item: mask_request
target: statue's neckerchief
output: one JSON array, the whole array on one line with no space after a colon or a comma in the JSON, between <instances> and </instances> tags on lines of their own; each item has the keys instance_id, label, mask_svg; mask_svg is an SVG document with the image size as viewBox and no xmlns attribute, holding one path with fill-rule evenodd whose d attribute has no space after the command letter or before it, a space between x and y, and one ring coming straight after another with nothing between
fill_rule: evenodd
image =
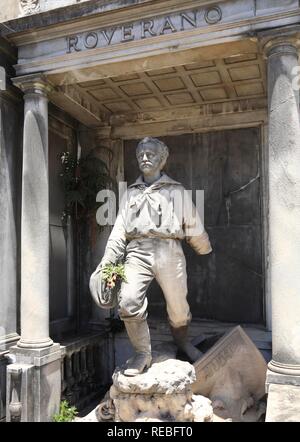
<instances>
[{"instance_id":1,"label":"statue's neckerchief","mask_svg":"<svg viewBox=\"0 0 300 442\"><path fill-rule=\"evenodd\" d=\"M130 208L136 206L137 213L142 209L143 205L147 202L150 206L158 215L162 214L161 206L155 195L155 192L164 186L168 184L181 184L175 181L174 181L167 176L163 173L159 180L155 181L153 184L149 185L141 180L136 182L133 186L137 188L143 192L136 196L130 204Z\"/></svg>"}]
</instances>

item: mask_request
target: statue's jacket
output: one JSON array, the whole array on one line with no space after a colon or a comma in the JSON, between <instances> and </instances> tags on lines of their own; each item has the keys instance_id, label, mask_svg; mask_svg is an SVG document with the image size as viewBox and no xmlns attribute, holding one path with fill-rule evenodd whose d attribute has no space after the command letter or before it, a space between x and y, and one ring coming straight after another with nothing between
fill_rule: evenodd
<instances>
[{"instance_id":1,"label":"statue's jacket","mask_svg":"<svg viewBox=\"0 0 300 442\"><path fill-rule=\"evenodd\" d=\"M199 214L192 200L191 191L186 191L182 184L170 178L167 174L163 173L159 180L148 186L143 180L141 175L136 182L129 186L122 198L117 218L107 243L104 257L106 261L116 262L122 260L126 253L126 246L131 240L145 238L156 238L181 240L185 239L190 246L195 250L197 254L209 254L212 250L211 245L206 231L205 230Z\"/></svg>"}]
</instances>

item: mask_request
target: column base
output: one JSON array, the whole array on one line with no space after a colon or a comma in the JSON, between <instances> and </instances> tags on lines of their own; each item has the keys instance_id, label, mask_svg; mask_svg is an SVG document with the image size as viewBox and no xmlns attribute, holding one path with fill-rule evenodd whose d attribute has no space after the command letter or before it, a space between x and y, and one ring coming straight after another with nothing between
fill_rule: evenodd
<instances>
[{"instance_id":1,"label":"column base","mask_svg":"<svg viewBox=\"0 0 300 442\"><path fill-rule=\"evenodd\" d=\"M280 364L272 360L268 365L267 375L266 376L266 394L269 390L269 387L271 384L288 385L300 386L300 366Z\"/></svg>"},{"instance_id":2,"label":"column base","mask_svg":"<svg viewBox=\"0 0 300 442\"><path fill-rule=\"evenodd\" d=\"M58 412L60 403L61 393L61 349L59 344L53 344L51 347L42 349L22 348L15 346L9 350L14 355L16 362L7 366L7 386L6 419L9 423L11 421L32 422L51 422L54 414Z\"/></svg>"},{"instance_id":3,"label":"column base","mask_svg":"<svg viewBox=\"0 0 300 442\"><path fill-rule=\"evenodd\" d=\"M22 337L21 339L18 343L17 346L21 348L36 349L41 349L51 347L53 344L53 342L51 338L39 341L30 341L22 340Z\"/></svg>"},{"instance_id":4,"label":"column base","mask_svg":"<svg viewBox=\"0 0 300 442\"><path fill-rule=\"evenodd\" d=\"M273 360L269 363L266 378L266 392L268 395L266 417L266 422L300 422L300 410L299 406L300 400L300 366L296 365L287 365L278 363Z\"/></svg>"},{"instance_id":5,"label":"column base","mask_svg":"<svg viewBox=\"0 0 300 442\"><path fill-rule=\"evenodd\" d=\"M288 385L270 384L269 389L267 405L266 417L265 422L300 422L300 409L299 405L300 401L300 386Z\"/></svg>"}]
</instances>

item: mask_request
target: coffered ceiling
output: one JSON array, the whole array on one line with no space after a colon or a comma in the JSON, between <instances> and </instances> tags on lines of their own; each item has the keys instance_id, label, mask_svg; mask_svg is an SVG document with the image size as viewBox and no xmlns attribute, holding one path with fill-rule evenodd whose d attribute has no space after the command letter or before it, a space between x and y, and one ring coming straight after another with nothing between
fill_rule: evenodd
<instances>
[{"instance_id":1,"label":"coffered ceiling","mask_svg":"<svg viewBox=\"0 0 300 442\"><path fill-rule=\"evenodd\" d=\"M145 72L128 76L120 75L115 77L92 82L79 83L76 87L90 100L93 105L98 107L100 112L107 115L135 113L146 111L158 111L177 107L196 106L200 104L221 102L258 97L264 97L266 93L265 67L264 62L257 53L249 53L228 58L221 59Z\"/></svg>"},{"instance_id":2,"label":"coffered ceiling","mask_svg":"<svg viewBox=\"0 0 300 442\"><path fill-rule=\"evenodd\" d=\"M196 119L196 113L208 114L212 105L220 113L229 112L238 108L242 113L246 109L266 108L266 68L265 61L260 54L254 51L245 51L231 56L222 58L206 59L190 64L185 64L144 71L125 75L121 73L117 76L112 76L95 80L56 86L51 99L54 104L88 127L110 127L128 122L148 121L171 120L181 119L183 114L187 120L192 113Z\"/></svg>"}]
</instances>

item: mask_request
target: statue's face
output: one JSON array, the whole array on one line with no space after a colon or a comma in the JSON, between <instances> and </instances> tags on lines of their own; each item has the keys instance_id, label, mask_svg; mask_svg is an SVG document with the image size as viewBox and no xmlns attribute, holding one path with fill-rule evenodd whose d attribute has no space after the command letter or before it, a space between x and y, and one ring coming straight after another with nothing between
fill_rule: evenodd
<instances>
[{"instance_id":1,"label":"statue's face","mask_svg":"<svg viewBox=\"0 0 300 442\"><path fill-rule=\"evenodd\" d=\"M140 170L144 175L150 176L159 173L162 169L165 163L165 161L162 156L161 148L155 144L151 143L147 143L137 148L136 155Z\"/></svg>"}]
</instances>

